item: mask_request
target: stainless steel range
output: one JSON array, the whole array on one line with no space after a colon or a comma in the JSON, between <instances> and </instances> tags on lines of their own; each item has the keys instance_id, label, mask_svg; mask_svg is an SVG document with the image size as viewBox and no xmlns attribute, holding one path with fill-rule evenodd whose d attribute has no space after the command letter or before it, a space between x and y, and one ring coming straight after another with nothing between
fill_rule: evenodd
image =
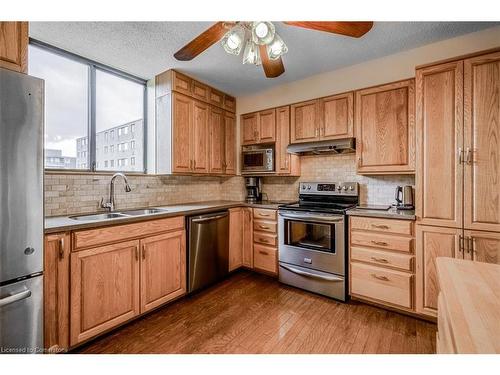
<instances>
[{"instance_id":1,"label":"stainless steel range","mask_svg":"<svg viewBox=\"0 0 500 375\"><path fill-rule=\"evenodd\" d=\"M299 188L299 203L279 206L279 280L283 283L341 300L345 302L347 295L347 231L346 210L356 206L359 200L358 191L358 184L354 182L339 183L327 182L301 182Z\"/></svg>"}]
</instances>

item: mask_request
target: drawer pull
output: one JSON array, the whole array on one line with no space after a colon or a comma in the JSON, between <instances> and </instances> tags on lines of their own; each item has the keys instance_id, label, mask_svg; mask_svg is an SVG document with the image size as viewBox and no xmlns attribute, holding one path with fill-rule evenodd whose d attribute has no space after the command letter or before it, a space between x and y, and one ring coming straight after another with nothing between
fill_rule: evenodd
<instances>
[{"instance_id":1,"label":"drawer pull","mask_svg":"<svg viewBox=\"0 0 500 375\"><path fill-rule=\"evenodd\" d=\"M135 249L135 258L137 262L139 259L139 246L136 246Z\"/></svg>"},{"instance_id":2,"label":"drawer pull","mask_svg":"<svg viewBox=\"0 0 500 375\"><path fill-rule=\"evenodd\" d=\"M259 225L259 228L264 229L270 229L270 227L269 226Z\"/></svg>"},{"instance_id":3,"label":"drawer pull","mask_svg":"<svg viewBox=\"0 0 500 375\"><path fill-rule=\"evenodd\" d=\"M269 242L269 240L264 238L259 238L259 241L267 243Z\"/></svg>"},{"instance_id":4,"label":"drawer pull","mask_svg":"<svg viewBox=\"0 0 500 375\"><path fill-rule=\"evenodd\" d=\"M59 253L58 251L59 258L60 260L64 259L64 239L62 236L59 240Z\"/></svg>"},{"instance_id":5,"label":"drawer pull","mask_svg":"<svg viewBox=\"0 0 500 375\"><path fill-rule=\"evenodd\" d=\"M271 215L269 214L259 213L259 216L268 217Z\"/></svg>"},{"instance_id":6,"label":"drawer pull","mask_svg":"<svg viewBox=\"0 0 500 375\"><path fill-rule=\"evenodd\" d=\"M145 260L146 258L146 246L147 245L143 244L142 249L142 259Z\"/></svg>"},{"instance_id":7,"label":"drawer pull","mask_svg":"<svg viewBox=\"0 0 500 375\"><path fill-rule=\"evenodd\" d=\"M390 281L388 280L390 279L385 276L380 276L375 274L371 274L371 276L379 280L386 281Z\"/></svg>"},{"instance_id":8,"label":"drawer pull","mask_svg":"<svg viewBox=\"0 0 500 375\"><path fill-rule=\"evenodd\" d=\"M388 246L388 243L387 242L379 241L371 240L371 244L372 243L376 245L383 246Z\"/></svg>"},{"instance_id":9,"label":"drawer pull","mask_svg":"<svg viewBox=\"0 0 500 375\"><path fill-rule=\"evenodd\" d=\"M269 255L269 253L265 251L259 250L259 253L263 255Z\"/></svg>"},{"instance_id":10,"label":"drawer pull","mask_svg":"<svg viewBox=\"0 0 500 375\"><path fill-rule=\"evenodd\" d=\"M371 257L371 259L377 262L382 263L389 263L389 261L387 259L383 258Z\"/></svg>"},{"instance_id":11,"label":"drawer pull","mask_svg":"<svg viewBox=\"0 0 500 375\"><path fill-rule=\"evenodd\" d=\"M389 229L389 226L385 225L384 225L371 224L372 227L379 229L387 229L385 230Z\"/></svg>"}]
</instances>

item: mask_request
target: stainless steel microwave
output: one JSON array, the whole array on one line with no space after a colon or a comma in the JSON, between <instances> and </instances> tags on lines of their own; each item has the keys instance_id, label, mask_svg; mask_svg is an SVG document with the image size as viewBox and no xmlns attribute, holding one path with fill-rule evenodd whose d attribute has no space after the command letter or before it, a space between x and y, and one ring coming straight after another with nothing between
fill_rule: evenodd
<instances>
[{"instance_id":1,"label":"stainless steel microwave","mask_svg":"<svg viewBox=\"0 0 500 375\"><path fill-rule=\"evenodd\" d=\"M273 146L242 146L242 174L270 173L274 172L274 161L275 157L274 156L275 152Z\"/></svg>"}]
</instances>

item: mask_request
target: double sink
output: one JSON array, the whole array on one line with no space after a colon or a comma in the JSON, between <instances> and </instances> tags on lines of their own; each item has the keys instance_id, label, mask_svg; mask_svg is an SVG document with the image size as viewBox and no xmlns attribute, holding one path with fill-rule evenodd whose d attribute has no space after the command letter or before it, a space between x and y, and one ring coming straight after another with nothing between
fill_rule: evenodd
<instances>
[{"instance_id":1,"label":"double sink","mask_svg":"<svg viewBox=\"0 0 500 375\"><path fill-rule=\"evenodd\" d=\"M70 219L78 221L92 221L109 220L118 218L140 216L149 215L163 213L167 212L169 210L157 208L148 208L146 209L139 209L126 211L116 212L97 214L85 215L75 216L71 216Z\"/></svg>"}]
</instances>

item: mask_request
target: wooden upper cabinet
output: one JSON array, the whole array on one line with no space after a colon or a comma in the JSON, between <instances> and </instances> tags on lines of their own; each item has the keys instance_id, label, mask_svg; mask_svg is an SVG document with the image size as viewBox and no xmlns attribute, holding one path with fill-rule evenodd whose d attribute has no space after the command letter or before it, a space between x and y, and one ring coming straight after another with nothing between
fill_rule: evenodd
<instances>
[{"instance_id":1,"label":"wooden upper cabinet","mask_svg":"<svg viewBox=\"0 0 500 375\"><path fill-rule=\"evenodd\" d=\"M229 271L232 271L242 266L243 236L243 223L244 215L243 208L239 207L240 208L234 208L229 210Z\"/></svg>"},{"instance_id":2,"label":"wooden upper cabinet","mask_svg":"<svg viewBox=\"0 0 500 375\"><path fill-rule=\"evenodd\" d=\"M465 192L464 228L468 229L493 231L500 232L500 52L488 54L464 60L464 124Z\"/></svg>"},{"instance_id":3,"label":"wooden upper cabinet","mask_svg":"<svg viewBox=\"0 0 500 375\"><path fill-rule=\"evenodd\" d=\"M198 173L209 173L209 122L210 110L209 105L201 101L193 100L192 109L193 115L191 137L191 141L192 167L193 172Z\"/></svg>"},{"instance_id":4,"label":"wooden upper cabinet","mask_svg":"<svg viewBox=\"0 0 500 375\"><path fill-rule=\"evenodd\" d=\"M69 274L70 276L70 236L66 233L45 236L44 257L44 348L50 352L55 353L69 349L69 315L70 309L69 305L70 285Z\"/></svg>"},{"instance_id":5,"label":"wooden upper cabinet","mask_svg":"<svg viewBox=\"0 0 500 375\"><path fill-rule=\"evenodd\" d=\"M500 233L498 232L475 231L471 230L465 230L464 233L465 238L469 240L464 255L465 259L488 263L496 264L500 265Z\"/></svg>"},{"instance_id":6,"label":"wooden upper cabinet","mask_svg":"<svg viewBox=\"0 0 500 375\"><path fill-rule=\"evenodd\" d=\"M462 230L454 228L437 227L417 225L416 232L416 241L417 245L416 252L417 257L416 298L416 306L417 312L423 314L435 317L437 314L437 303L439 291L438 280L436 270L436 257L442 257L463 258L459 243Z\"/></svg>"},{"instance_id":7,"label":"wooden upper cabinet","mask_svg":"<svg viewBox=\"0 0 500 375\"><path fill-rule=\"evenodd\" d=\"M140 308L139 287L140 281L139 241L135 240L111 245L103 246L71 253L71 305L70 344L73 346L132 318L139 314Z\"/></svg>"},{"instance_id":8,"label":"wooden upper cabinet","mask_svg":"<svg viewBox=\"0 0 500 375\"><path fill-rule=\"evenodd\" d=\"M192 80L191 78L180 73L176 71L172 71L172 89L187 95L191 95L192 94L193 86Z\"/></svg>"},{"instance_id":9,"label":"wooden upper cabinet","mask_svg":"<svg viewBox=\"0 0 500 375\"><path fill-rule=\"evenodd\" d=\"M253 209L250 207L245 207L241 209L243 213L242 218L243 222L242 224L243 228L242 251L242 265L249 268L253 268Z\"/></svg>"},{"instance_id":10,"label":"wooden upper cabinet","mask_svg":"<svg viewBox=\"0 0 500 375\"><path fill-rule=\"evenodd\" d=\"M355 113L356 139L357 172L361 174L377 174L386 173L390 174L413 173L415 169L415 141L414 104L415 98L414 87L415 81L411 79L356 91L356 109Z\"/></svg>"},{"instance_id":11,"label":"wooden upper cabinet","mask_svg":"<svg viewBox=\"0 0 500 375\"><path fill-rule=\"evenodd\" d=\"M320 132L320 139L323 140L339 139L353 137L354 109L354 95L352 91L348 93L322 98L320 101L322 118Z\"/></svg>"},{"instance_id":12,"label":"wooden upper cabinet","mask_svg":"<svg viewBox=\"0 0 500 375\"><path fill-rule=\"evenodd\" d=\"M233 97L226 94L225 96L224 94L224 109L228 111L235 112L236 110L236 99Z\"/></svg>"},{"instance_id":13,"label":"wooden upper cabinet","mask_svg":"<svg viewBox=\"0 0 500 375\"><path fill-rule=\"evenodd\" d=\"M300 176L300 159L298 155L292 155L287 152L287 148L290 142L290 106L285 106L276 109L276 154L275 152L276 160L276 171L278 174Z\"/></svg>"},{"instance_id":14,"label":"wooden upper cabinet","mask_svg":"<svg viewBox=\"0 0 500 375\"><path fill-rule=\"evenodd\" d=\"M141 313L151 310L165 303L186 293L186 264L185 231L182 230L159 235L147 238L140 241L141 251L141 263L140 267L141 281L141 292L140 296L141 304Z\"/></svg>"},{"instance_id":15,"label":"wooden upper cabinet","mask_svg":"<svg viewBox=\"0 0 500 375\"><path fill-rule=\"evenodd\" d=\"M191 155L192 143L191 137L193 113L193 99L189 97L176 93L172 93L172 119L173 125L172 138L172 168L173 172L191 172L193 163Z\"/></svg>"},{"instance_id":16,"label":"wooden upper cabinet","mask_svg":"<svg viewBox=\"0 0 500 375\"><path fill-rule=\"evenodd\" d=\"M224 93L221 92L213 88L210 88L209 93L209 103L216 106L221 107L223 107L224 103Z\"/></svg>"},{"instance_id":17,"label":"wooden upper cabinet","mask_svg":"<svg viewBox=\"0 0 500 375\"><path fill-rule=\"evenodd\" d=\"M28 34L28 22L12 22L2 21L0 24L0 67L23 73L27 73L28 65L28 43L29 39Z\"/></svg>"},{"instance_id":18,"label":"wooden upper cabinet","mask_svg":"<svg viewBox=\"0 0 500 375\"><path fill-rule=\"evenodd\" d=\"M215 107L210 107L210 121L209 119L210 126L210 154L210 173L221 174L223 173L224 155L225 155L224 144L224 129L225 125L224 120L224 111L220 109Z\"/></svg>"},{"instance_id":19,"label":"wooden upper cabinet","mask_svg":"<svg viewBox=\"0 0 500 375\"><path fill-rule=\"evenodd\" d=\"M267 143L274 142L276 138L276 114L275 109L271 109L258 112L258 143Z\"/></svg>"},{"instance_id":20,"label":"wooden upper cabinet","mask_svg":"<svg viewBox=\"0 0 500 375\"><path fill-rule=\"evenodd\" d=\"M241 131L242 145L254 144L257 143L258 139L257 123L258 123L258 113L252 113L250 114L246 114L241 116Z\"/></svg>"},{"instance_id":21,"label":"wooden upper cabinet","mask_svg":"<svg viewBox=\"0 0 500 375\"><path fill-rule=\"evenodd\" d=\"M192 80L192 96L197 99L207 102L209 97L209 91L210 91L209 87L195 80Z\"/></svg>"},{"instance_id":22,"label":"wooden upper cabinet","mask_svg":"<svg viewBox=\"0 0 500 375\"><path fill-rule=\"evenodd\" d=\"M224 150L225 154L223 168L224 166L224 173L227 175L236 175L236 118L234 114L226 111L224 114Z\"/></svg>"},{"instance_id":23,"label":"wooden upper cabinet","mask_svg":"<svg viewBox=\"0 0 500 375\"><path fill-rule=\"evenodd\" d=\"M291 139L291 143L298 143L309 142L319 140L319 133L321 117L320 114L320 103L319 99L294 104L290 106L291 116L291 123L290 127Z\"/></svg>"},{"instance_id":24,"label":"wooden upper cabinet","mask_svg":"<svg viewBox=\"0 0 500 375\"><path fill-rule=\"evenodd\" d=\"M416 209L417 219L421 224L446 226L458 228L462 227L463 165L461 161L463 146L463 65L462 61L457 61L416 70L416 132L417 146L416 153L417 157L416 180Z\"/></svg>"}]
</instances>

